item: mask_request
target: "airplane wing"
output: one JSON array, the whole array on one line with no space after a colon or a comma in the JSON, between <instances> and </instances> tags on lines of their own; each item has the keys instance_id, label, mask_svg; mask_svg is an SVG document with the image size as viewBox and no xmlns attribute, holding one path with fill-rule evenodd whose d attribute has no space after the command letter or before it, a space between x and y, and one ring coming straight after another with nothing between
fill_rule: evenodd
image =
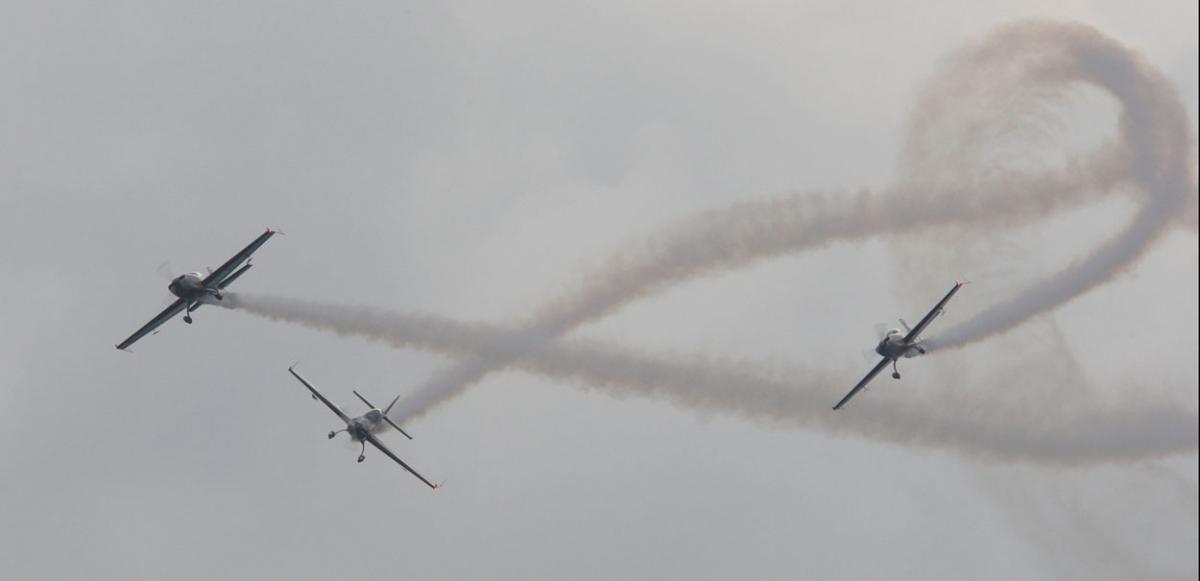
<instances>
[{"instance_id":1,"label":"airplane wing","mask_svg":"<svg viewBox=\"0 0 1200 581\"><path fill-rule=\"evenodd\" d=\"M888 365L891 360L885 356L861 381L845 396L833 407L834 411L839 409L861 390L882 370Z\"/></svg>"},{"instance_id":2,"label":"airplane wing","mask_svg":"<svg viewBox=\"0 0 1200 581\"><path fill-rule=\"evenodd\" d=\"M308 388L312 393L313 396L321 401L342 420L348 424L350 423L350 419L341 409L326 398L312 385L308 381L295 371L293 367L289 367L289 372Z\"/></svg>"},{"instance_id":3,"label":"airplane wing","mask_svg":"<svg viewBox=\"0 0 1200 581\"><path fill-rule=\"evenodd\" d=\"M220 267L210 273L202 282L207 287L217 286L228 277L258 249L262 245L272 236L275 234L275 231L268 229L252 242L226 262Z\"/></svg>"},{"instance_id":4,"label":"airplane wing","mask_svg":"<svg viewBox=\"0 0 1200 581\"><path fill-rule=\"evenodd\" d=\"M431 488L436 490L439 486L433 484L408 465L397 456L373 435L368 432L366 440L368 442L399 464Z\"/></svg>"},{"instance_id":5,"label":"airplane wing","mask_svg":"<svg viewBox=\"0 0 1200 581\"><path fill-rule=\"evenodd\" d=\"M911 328L908 333L904 338L905 343L911 342L916 339L925 328L942 312L945 305L966 282L956 282L954 286L915 327Z\"/></svg>"},{"instance_id":6,"label":"airplane wing","mask_svg":"<svg viewBox=\"0 0 1200 581\"><path fill-rule=\"evenodd\" d=\"M116 346L119 349L124 350L135 342L161 325L184 309L188 302L182 299L178 299L125 340Z\"/></svg>"}]
</instances>

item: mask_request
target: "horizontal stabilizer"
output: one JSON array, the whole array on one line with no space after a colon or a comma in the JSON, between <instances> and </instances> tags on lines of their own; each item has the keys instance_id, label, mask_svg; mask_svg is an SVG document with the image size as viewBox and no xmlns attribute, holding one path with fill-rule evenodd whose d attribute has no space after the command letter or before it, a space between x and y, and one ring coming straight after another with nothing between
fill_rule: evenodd
<instances>
[{"instance_id":1,"label":"horizontal stabilizer","mask_svg":"<svg viewBox=\"0 0 1200 581\"><path fill-rule=\"evenodd\" d=\"M410 435L404 430L384 414L384 418L386 422L410 440L414 439Z\"/></svg>"},{"instance_id":2,"label":"horizontal stabilizer","mask_svg":"<svg viewBox=\"0 0 1200 581\"><path fill-rule=\"evenodd\" d=\"M365 397L355 390L353 390L354 395L359 399L371 409L376 409Z\"/></svg>"},{"instance_id":3,"label":"horizontal stabilizer","mask_svg":"<svg viewBox=\"0 0 1200 581\"><path fill-rule=\"evenodd\" d=\"M239 277L252 267L252 264L247 263L228 277L218 283L218 288L223 289L227 287Z\"/></svg>"}]
</instances>

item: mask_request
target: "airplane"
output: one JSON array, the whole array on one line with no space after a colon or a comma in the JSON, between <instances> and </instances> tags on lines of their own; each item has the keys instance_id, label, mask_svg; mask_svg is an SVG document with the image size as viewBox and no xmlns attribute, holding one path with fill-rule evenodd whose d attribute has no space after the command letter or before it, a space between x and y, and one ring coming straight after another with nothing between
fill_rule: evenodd
<instances>
[{"instance_id":1,"label":"airplane","mask_svg":"<svg viewBox=\"0 0 1200 581\"><path fill-rule=\"evenodd\" d=\"M351 419L344 411L326 398L311 384L294 369L294 365L287 369L291 374L309 389L313 398L321 401L346 424L346 428L328 432L328 438L332 440L338 433L347 432L353 440L363 445L357 460L361 464L365 459L365 447L368 442L396 462L432 489L437 489L441 486L433 484L398 457L377 438L376 434L391 426L411 440L411 436L388 418L387 413L399 398L382 411L374 406L355 390L353 394L371 409L364 414Z\"/></svg>"},{"instance_id":2,"label":"airplane","mask_svg":"<svg viewBox=\"0 0 1200 581\"><path fill-rule=\"evenodd\" d=\"M216 270L209 269L208 275L198 272L187 273L174 278L168 286L168 290L178 298L159 314L125 340L116 346L119 350L124 350L147 334L153 331L180 312L184 310L184 323L192 324L191 313L210 299L223 300L222 291L253 266L248 262L252 254L277 232L268 228L267 230Z\"/></svg>"},{"instance_id":3,"label":"airplane","mask_svg":"<svg viewBox=\"0 0 1200 581\"><path fill-rule=\"evenodd\" d=\"M926 354L926 350L922 344L919 336L937 316L942 313L946 304L966 282L956 282L954 286L915 327L910 328L903 319L899 320L907 333L902 335L900 329L889 329L875 348L875 352L884 358L840 401L832 408L837 411L869 383L881 371L890 363L893 368L892 378L899 380L901 376L896 367L899 358L910 358Z\"/></svg>"}]
</instances>

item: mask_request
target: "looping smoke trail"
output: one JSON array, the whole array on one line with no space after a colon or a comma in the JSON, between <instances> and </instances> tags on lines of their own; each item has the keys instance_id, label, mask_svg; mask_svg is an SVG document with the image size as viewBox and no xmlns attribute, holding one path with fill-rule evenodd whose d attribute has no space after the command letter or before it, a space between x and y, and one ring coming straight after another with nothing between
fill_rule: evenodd
<instances>
[{"instance_id":1,"label":"looping smoke trail","mask_svg":"<svg viewBox=\"0 0 1200 581\"><path fill-rule=\"evenodd\" d=\"M786 369L764 374L762 364L630 353L602 342L560 339L533 351L520 344L522 332L483 323L469 323L428 315L398 313L370 307L339 305L272 296L226 293L225 301L213 304L333 333L376 340L398 348L413 348L458 357L513 358L517 352L516 367L557 380L580 382L614 395L635 395L659 398L696 411L732 414L750 420L802 425L830 433L862 435L894 443L953 450L979 457L1061 465L1141 459L1197 450L1198 436L1195 427L1198 418L1171 405L1141 404L1117 413L1094 412L1044 421L1001 421L959 413L940 413L909 402L891 402L883 406L869 400L856 403L855 414L831 414L828 403L842 392L840 378L810 369Z\"/></svg>"},{"instance_id":2,"label":"looping smoke trail","mask_svg":"<svg viewBox=\"0 0 1200 581\"><path fill-rule=\"evenodd\" d=\"M940 226L970 224L974 230L1017 226L1077 206L1099 195L1122 193L1145 199L1143 209L1124 233L1070 268L931 340L929 345L943 348L960 347L1012 328L1039 313L1046 312L1114 276L1138 258L1176 215L1188 220L1186 204L1195 196L1185 109L1166 80L1131 51L1091 29L1080 25L1033 21L1008 26L984 42L959 54L942 77L934 82L912 115L903 170L922 175L908 178L884 192L808 193L740 204L692 218L610 257L602 269L580 282L579 290L547 305L524 328L522 344L529 350L668 286L720 270L748 266L771 257L802 252L836 242L924 230ZM1057 89L1082 82L1112 94L1121 106L1117 140L1088 155L1070 159L1054 170L986 175L966 181L954 174L939 180L935 166L917 164L914 160L949 157L966 149L934 128L959 121L952 113L973 97L991 109L989 98L1022 88L1038 99L1050 99ZM397 405L396 418L416 417L458 394L490 372L512 364L521 352L512 350L503 356L471 357L430 377ZM961 139L974 140L989 137L969 128L955 127ZM957 160L940 161L943 167L957 167Z\"/></svg>"},{"instance_id":3,"label":"looping smoke trail","mask_svg":"<svg viewBox=\"0 0 1200 581\"><path fill-rule=\"evenodd\" d=\"M458 352L464 360L427 380L392 413L398 420L410 419L449 399L491 371L517 365L556 377L577 378L604 389L666 399L687 407L758 417L786 418L833 431L847 431L921 445L942 445L991 455L1067 462L1125 458L1196 449L1195 416L1135 402L1118 413L1099 412L1052 421L1053 429L1027 418L940 417L933 411L864 408L856 420L828 415L828 394L816 390L831 383L809 378L804 386L771 383L722 365L668 365L653 359L624 357L618 366L646 372L617 379L597 365L609 350L568 348L558 339L568 331L681 281L839 242L969 225L974 232L1010 228L1088 203L1102 195L1125 194L1140 203L1140 209L1125 230L1068 268L952 328L931 343L941 348L960 347L1008 330L1103 283L1129 267L1172 225L1188 222L1195 195L1186 111L1167 81L1132 52L1086 26L1029 21L1004 28L984 42L959 54L913 113L904 159L937 158L929 150L938 125L957 123L951 113L971 98L990 98L1018 86L1034 100L1052 98L1061 87L1084 84L1111 95L1120 109L1116 135L1111 143L1048 170L999 172L961 179L952 172L904 170L905 178L883 191L808 193L740 204L686 220L611 256L599 271L581 281L579 290L548 304L517 331L464 327L449 332L450 322L333 305L247 297L226 304L261 315L407 346ZM960 128L964 139L978 138L969 126ZM490 337L487 347L470 329ZM1120 430L1124 440L1105 437Z\"/></svg>"},{"instance_id":4,"label":"looping smoke trail","mask_svg":"<svg viewBox=\"0 0 1200 581\"><path fill-rule=\"evenodd\" d=\"M1125 271L1172 225L1186 224L1186 215L1196 193L1192 168L1193 153L1186 110L1168 80L1127 49L1091 29L1039 23L1004 29L989 43L965 55L953 78L985 75L1013 61L1037 63L1025 72L1031 83L1082 83L1105 90L1120 103L1119 142L1134 194L1141 198L1142 206L1125 230L1065 269L940 334L930 345L939 348L960 347L1011 329L1031 317L1053 309Z\"/></svg>"}]
</instances>

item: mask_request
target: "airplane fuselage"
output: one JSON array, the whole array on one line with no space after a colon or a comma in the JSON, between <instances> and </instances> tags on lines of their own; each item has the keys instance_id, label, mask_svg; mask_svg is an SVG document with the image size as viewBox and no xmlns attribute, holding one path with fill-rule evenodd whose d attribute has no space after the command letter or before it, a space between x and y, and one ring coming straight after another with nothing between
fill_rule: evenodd
<instances>
[{"instance_id":1,"label":"airplane fuselage","mask_svg":"<svg viewBox=\"0 0 1200 581\"><path fill-rule=\"evenodd\" d=\"M897 329L891 329L879 343L876 348L876 353L889 359L910 358L925 354L925 351L919 341L905 342L903 334Z\"/></svg>"},{"instance_id":2,"label":"airplane fuselage","mask_svg":"<svg viewBox=\"0 0 1200 581\"><path fill-rule=\"evenodd\" d=\"M379 432L387 427L382 411L376 409L372 409L361 416L351 419L347 427L347 431L353 441L361 441L366 439L367 435Z\"/></svg>"},{"instance_id":3,"label":"airplane fuselage","mask_svg":"<svg viewBox=\"0 0 1200 581\"><path fill-rule=\"evenodd\" d=\"M220 293L218 289L206 287L203 282L203 278L199 272L181 275L172 280L168 286L168 290L177 297L193 302L197 301L206 296L220 297Z\"/></svg>"}]
</instances>

